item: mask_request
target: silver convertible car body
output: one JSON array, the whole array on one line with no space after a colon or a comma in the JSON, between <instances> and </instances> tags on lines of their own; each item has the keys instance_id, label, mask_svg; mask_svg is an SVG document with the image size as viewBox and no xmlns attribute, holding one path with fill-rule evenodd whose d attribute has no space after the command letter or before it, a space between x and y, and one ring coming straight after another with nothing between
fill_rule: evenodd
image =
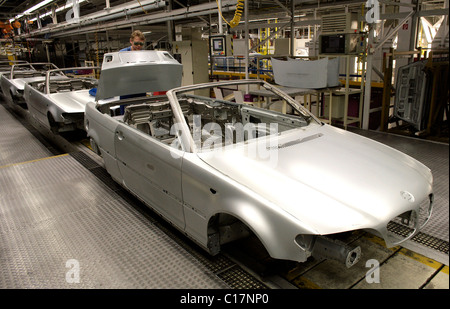
<instances>
[{"instance_id":1,"label":"silver convertible car body","mask_svg":"<svg viewBox=\"0 0 450 309\"><path fill-rule=\"evenodd\" d=\"M40 82L44 80L47 71L51 69L57 69L58 67L51 63L21 63L17 64L12 64L9 74L3 74L0 78L1 89L7 101L11 106L18 105L26 109L26 104L24 96L24 92L25 84L29 82Z\"/></svg>"},{"instance_id":2,"label":"silver convertible car body","mask_svg":"<svg viewBox=\"0 0 450 309\"><path fill-rule=\"evenodd\" d=\"M94 98L88 92L97 86L98 81L93 74L76 75L74 72L92 72L99 67L77 67L73 68L55 69L46 71L44 79L34 80L29 81L25 84L24 91L24 98L31 116L55 133L79 129L84 130L84 113L86 103Z\"/></svg>"},{"instance_id":3,"label":"silver convertible car body","mask_svg":"<svg viewBox=\"0 0 450 309\"><path fill-rule=\"evenodd\" d=\"M102 156L107 170L114 179L210 253L217 254L223 244L255 234L273 258L303 262L311 256L339 260L349 268L360 259L362 249L345 244L337 237L346 232L365 230L382 237L388 247L394 246L414 236L431 216L432 200L432 176L428 168L414 159L398 151L366 138L320 122L297 102L276 87L259 80L242 80L194 85L172 89L165 95L123 102L114 101L103 104L91 102L86 105L86 127L94 147ZM118 104L125 104L124 115L118 115L113 112ZM392 225L405 230L400 236L392 231ZM241 102L239 98L246 92L254 96L244 96L252 102ZM214 95L220 89L222 96Z\"/></svg>"},{"instance_id":4,"label":"silver convertible car body","mask_svg":"<svg viewBox=\"0 0 450 309\"><path fill-rule=\"evenodd\" d=\"M0 81L3 74L7 74L9 75L11 71L11 66L14 64L24 63L28 63L27 61L17 60L4 60L0 61ZM2 93L1 88L0 86L0 93Z\"/></svg>"}]
</instances>

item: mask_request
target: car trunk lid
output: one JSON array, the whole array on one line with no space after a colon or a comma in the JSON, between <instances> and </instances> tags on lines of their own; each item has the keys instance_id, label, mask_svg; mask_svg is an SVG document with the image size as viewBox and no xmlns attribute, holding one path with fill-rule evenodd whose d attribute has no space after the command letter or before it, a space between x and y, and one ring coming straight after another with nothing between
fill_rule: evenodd
<instances>
[{"instance_id":1,"label":"car trunk lid","mask_svg":"<svg viewBox=\"0 0 450 309\"><path fill-rule=\"evenodd\" d=\"M134 51L130 52L118 52L105 54L96 94L96 101L118 96L133 95L147 92L164 91L180 86L182 77L182 65L171 56L168 52L158 51Z\"/></svg>"}]
</instances>

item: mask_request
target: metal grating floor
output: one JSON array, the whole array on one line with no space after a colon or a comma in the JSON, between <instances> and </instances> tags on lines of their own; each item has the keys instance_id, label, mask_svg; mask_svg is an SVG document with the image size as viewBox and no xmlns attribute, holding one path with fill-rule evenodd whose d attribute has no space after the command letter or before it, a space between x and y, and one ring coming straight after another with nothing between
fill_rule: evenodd
<instances>
[{"instance_id":1,"label":"metal grating floor","mask_svg":"<svg viewBox=\"0 0 450 309\"><path fill-rule=\"evenodd\" d=\"M104 168L82 151L62 155L40 138L34 128L20 123L20 116L9 114L0 104L1 128L5 127L12 131L9 137L0 136L0 156L3 160L0 166L0 288L133 288L184 289L250 288L265 289L265 285L224 256L211 257L194 245L186 245L186 237L176 235L174 229L161 224L162 219L153 217L148 209L112 180ZM79 282L72 282L66 276L72 273L73 261L77 262ZM240 273L231 277L230 273Z\"/></svg>"},{"instance_id":2,"label":"metal grating floor","mask_svg":"<svg viewBox=\"0 0 450 309\"><path fill-rule=\"evenodd\" d=\"M267 289L267 286L233 262L227 257L221 254L213 257L194 244L189 242L187 238L176 230L172 228L163 220L158 218L153 212L127 192L113 180L104 168L100 166L91 158L82 152L73 152L69 154L81 164L90 171L100 180L116 193L122 197L128 204L147 218L156 226L185 250L190 253L193 257L218 277L222 279L229 287L243 289ZM234 276L230 274L239 274Z\"/></svg>"},{"instance_id":3,"label":"metal grating floor","mask_svg":"<svg viewBox=\"0 0 450 309\"><path fill-rule=\"evenodd\" d=\"M0 179L9 181L2 181L0 199L0 243L2 255L0 262L0 287L5 288L186 288L190 289L203 288L228 288L229 286L203 265L154 224L133 208L125 201L100 181L69 155L62 155L43 160L0 168ZM66 281L67 268L66 263L72 259L79 262L80 283L75 284Z\"/></svg>"},{"instance_id":4,"label":"metal grating floor","mask_svg":"<svg viewBox=\"0 0 450 309\"><path fill-rule=\"evenodd\" d=\"M0 166L33 160L40 158L44 158L52 155L52 152L35 138L22 124L1 105L0 106L0 122L2 133L0 136Z\"/></svg>"}]
</instances>

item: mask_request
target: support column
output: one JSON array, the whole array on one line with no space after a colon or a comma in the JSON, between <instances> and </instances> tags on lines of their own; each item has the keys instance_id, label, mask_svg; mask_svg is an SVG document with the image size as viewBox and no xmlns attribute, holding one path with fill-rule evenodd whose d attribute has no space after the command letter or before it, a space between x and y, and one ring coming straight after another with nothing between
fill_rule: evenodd
<instances>
[{"instance_id":1,"label":"support column","mask_svg":"<svg viewBox=\"0 0 450 309\"><path fill-rule=\"evenodd\" d=\"M168 40L169 43L171 47L172 46L174 39L174 21L172 20L168 20L167 22ZM168 4L168 11L171 12L173 8L173 0L170 0Z\"/></svg>"},{"instance_id":2,"label":"support column","mask_svg":"<svg viewBox=\"0 0 450 309\"><path fill-rule=\"evenodd\" d=\"M290 56L293 57L295 56L295 24L294 17L295 5L295 1L291 1L291 27L290 46Z\"/></svg>"},{"instance_id":3,"label":"support column","mask_svg":"<svg viewBox=\"0 0 450 309\"><path fill-rule=\"evenodd\" d=\"M223 34L223 21L221 16L219 12L218 18L218 22L219 34ZM220 13L222 10L222 1L220 0L218 0L218 6Z\"/></svg>"},{"instance_id":4,"label":"support column","mask_svg":"<svg viewBox=\"0 0 450 309\"><path fill-rule=\"evenodd\" d=\"M44 43L46 51L47 61L47 62L51 62L49 50L48 43Z\"/></svg>"},{"instance_id":5,"label":"support column","mask_svg":"<svg viewBox=\"0 0 450 309\"><path fill-rule=\"evenodd\" d=\"M248 1L245 1L244 13L245 19L245 52L246 50L245 57L245 78L248 79L249 79L249 34L248 15ZM247 85L246 94L250 93L249 92L249 88Z\"/></svg>"},{"instance_id":6,"label":"support column","mask_svg":"<svg viewBox=\"0 0 450 309\"><path fill-rule=\"evenodd\" d=\"M370 24L369 26L370 28L368 36L367 59L367 65L365 83L365 85L363 111L362 127L365 131L369 129L369 118L370 112L371 92L372 71L373 61L373 46L372 48L374 37L374 28L375 24ZM361 82L363 82L364 78L361 78Z\"/></svg>"}]
</instances>

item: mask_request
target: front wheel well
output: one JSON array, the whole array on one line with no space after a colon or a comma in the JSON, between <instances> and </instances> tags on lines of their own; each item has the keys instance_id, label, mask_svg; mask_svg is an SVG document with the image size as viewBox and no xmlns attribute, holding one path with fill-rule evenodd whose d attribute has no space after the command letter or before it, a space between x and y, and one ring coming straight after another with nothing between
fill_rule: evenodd
<instances>
[{"instance_id":1,"label":"front wheel well","mask_svg":"<svg viewBox=\"0 0 450 309\"><path fill-rule=\"evenodd\" d=\"M48 111L47 114L47 118L49 123L50 129L54 134L58 134L59 132L59 126L55 119L50 111Z\"/></svg>"},{"instance_id":2,"label":"front wheel well","mask_svg":"<svg viewBox=\"0 0 450 309\"><path fill-rule=\"evenodd\" d=\"M213 216L209 221L208 228L208 247L212 253L218 253L222 245L229 243L252 236L255 236L255 234L249 226L243 222L238 218L230 214L224 213L218 213Z\"/></svg>"},{"instance_id":3,"label":"front wheel well","mask_svg":"<svg viewBox=\"0 0 450 309\"><path fill-rule=\"evenodd\" d=\"M97 142L96 141L93 137L89 137L90 145L93 152L98 155L101 156L101 152Z\"/></svg>"}]
</instances>

